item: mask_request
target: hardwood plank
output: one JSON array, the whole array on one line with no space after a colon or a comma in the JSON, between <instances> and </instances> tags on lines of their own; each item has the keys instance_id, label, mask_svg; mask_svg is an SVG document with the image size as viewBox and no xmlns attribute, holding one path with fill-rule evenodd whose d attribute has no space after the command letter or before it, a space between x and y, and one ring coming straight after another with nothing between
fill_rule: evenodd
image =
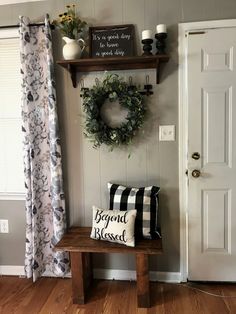
<instances>
[{"instance_id":1,"label":"hardwood plank","mask_svg":"<svg viewBox=\"0 0 236 314\"><path fill-rule=\"evenodd\" d=\"M110 285L112 282L113 281L106 282L108 281L100 280L94 280L93 283L92 290L91 288L89 300L85 307L85 314L91 314L89 313L98 314L103 313L105 299L110 293Z\"/></svg>"},{"instance_id":2,"label":"hardwood plank","mask_svg":"<svg viewBox=\"0 0 236 314\"><path fill-rule=\"evenodd\" d=\"M225 285L219 285L219 290L221 294L227 296L226 298L223 298L223 300L230 314L236 312L236 285L234 284L227 284ZM228 298L228 296L232 296L232 298Z\"/></svg>"},{"instance_id":3,"label":"hardwood plank","mask_svg":"<svg viewBox=\"0 0 236 314\"><path fill-rule=\"evenodd\" d=\"M180 288L178 288L175 286L164 284L163 287L162 296L163 294L163 300L165 312L169 313L182 314L189 313L185 311L188 311L189 309L186 305L186 310L185 308L185 304L183 301L183 296L181 295ZM188 290L184 292L187 294L188 294ZM197 312L195 313L199 313L203 314L203 312Z\"/></svg>"},{"instance_id":4,"label":"hardwood plank","mask_svg":"<svg viewBox=\"0 0 236 314\"><path fill-rule=\"evenodd\" d=\"M40 279L34 285L31 279L22 279L14 284L12 288L11 293L7 299L0 300L0 313L8 314L12 312L17 313L31 314L33 307L37 314L46 301L48 296L51 292L56 284L56 280L51 278L45 278L44 280ZM12 277L11 283L15 277Z\"/></svg>"},{"instance_id":5,"label":"hardwood plank","mask_svg":"<svg viewBox=\"0 0 236 314\"><path fill-rule=\"evenodd\" d=\"M39 314L37 313L44 314L53 313L57 314L62 313L67 313L67 309L69 308L72 303L71 292L71 279L54 279L56 280L56 284L53 290L49 296L48 296L47 300L44 305L39 312L35 312L32 314ZM76 313L78 312L73 312ZM26 313L21 313L24 314Z\"/></svg>"},{"instance_id":6,"label":"hardwood plank","mask_svg":"<svg viewBox=\"0 0 236 314\"><path fill-rule=\"evenodd\" d=\"M159 284L152 282L150 284L150 292L151 308L148 309L148 314L157 314L155 313L161 314L165 314L165 308L163 295L164 285L163 283L157 283Z\"/></svg>"},{"instance_id":7,"label":"hardwood plank","mask_svg":"<svg viewBox=\"0 0 236 314\"><path fill-rule=\"evenodd\" d=\"M136 293L135 288L131 289L131 282L127 282L111 281L109 285L109 289L105 299L104 301L103 310L104 308L104 313L112 313L117 314L124 313L124 311L127 311L126 314L127 313L135 313L136 307L136 299L135 297L134 303L131 308L129 312L127 310L128 307L130 302L129 298L130 296L130 292L135 292L132 294Z\"/></svg>"},{"instance_id":8,"label":"hardwood plank","mask_svg":"<svg viewBox=\"0 0 236 314\"><path fill-rule=\"evenodd\" d=\"M170 284L165 284L163 293L164 299L164 304L165 310L170 311L176 311L173 313L180 314L193 314L198 313L205 314L218 313L223 314L230 313L227 308L222 298L210 295L198 290L194 290L194 286L195 288L211 293L220 295L221 293L219 289L217 284L212 285L210 284L206 285L198 284L179 285L177 290L176 285Z\"/></svg>"},{"instance_id":9,"label":"hardwood plank","mask_svg":"<svg viewBox=\"0 0 236 314\"><path fill-rule=\"evenodd\" d=\"M141 240L137 242L135 247L128 247L123 245L110 242L106 241L101 241L95 240L90 238L91 228L89 227L74 227L69 229L67 235L66 233L63 237L55 247L55 250L62 250L72 252L87 252L106 253L104 252L111 253L135 253L158 254L162 254L162 243L161 239L150 240L146 239Z\"/></svg>"},{"instance_id":10,"label":"hardwood plank","mask_svg":"<svg viewBox=\"0 0 236 314\"><path fill-rule=\"evenodd\" d=\"M42 278L37 282L33 284L31 280L15 277L8 277L4 276L0 278L0 314L7 314L15 313L22 314L59 314L63 313L70 314L134 314L214 314L236 313L236 298L221 298L209 295L197 290L194 290L185 284L172 284L152 282L150 287L151 295L151 306L149 309L137 308L136 297L137 291L135 282L97 280L93 281L93 285L90 297L86 305L79 306L72 303L71 292L71 279L46 278ZM194 287L213 293L221 295L229 295L236 296L236 284L200 284L194 283Z\"/></svg>"},{"instance_id":11,"label":"hardwood plank","mask_svg":"<svg viewBox=\"0 0 236 314\"><path fill-rule=\"evenodd\" d=\"M27 298L24 298L20 304L17 304L17 308L15 312L13 313L17 314L18 313L31 314L33 309L35 313L40 312L41 309L45 303L47 301L48 297L56 285L57 281L53 278L45 278L44 280L40 279L37 283L31 285L25 293L27 292ZM29 281L31 281L30 278Z\"/></svg>"},{"instance_id":12,"label":"hardwood plank","mask_svg":"<svg viewBox=\"0 0 236 314\"><path fill-rule=\"evenodd\" d=\"M197 304L202 304L202 309L201 307L202 312L207 314L216 313L227 314L232 312L229 312L227 307L223 298L211 295L209 295L203 292L197 290L193 290ZM217 295L221 295L221 291L218 284L208 284L206 289L204 284L196 284L194 283L190 285L194 288L195 287L198 289Z\"/></svg>"},{"instance_id":13,"label":"hardwood plank","mask_svg":"<svg viewBox=\"0 0 236 314\"><path fill-rule=\"evenodd\" d=\"M24 290L28 288L27 287L31 286L32 283L26 279L18 280L16 280L16 278L12 276L8 277L4 276L0 278L0 313L6 313L5 309L3 308L6 308L8 303L10 303L12 308L13 306L14 308L14 304L15 303L11 303L11 299L14 302L14 299L18 296L16 295L20 293Z\"/></svg>"},{"instance_id":14,"label":"hardwood plank","mask_svg":"<svg viewBox=\"0 0 236 314\"><path fill-rule=\"evenodd\" d=\"M136 282L132 281L128 281L130 282L125 282L129 285L125 287L124 290L127 296L127 304L125 308L127 309L127 313L138 313L137 302L137 287Z\"/></svg>"},{"instance_id":15,"label":"hardwood plank","mask_svg":"<svg viewBox=\"0 0 236 314\"><path fill-rule=\"evenodd\" d=\"M196 313L205 313L203 304L199 301L198 296L198 292L194 290L190 289L186 286L184 285L180 285L178 289L177 288L175 292L173 292L176 296L172 304L173 308L175 308L176 307L179 312L176 313L179 313L193 314ZM170 289L170 292L174 289L176 288L171 285L168 285L168 289ZM180 304L176 304L176 301L178 297L178 300ZM165 291L163 294L165 295Z\"/></svg>"},{"instance_id":16,"label":"hardwood plank","mask_svg":"<svg viewBox=\"0 0 236 314\"><path fill-rule=\"evenodd\" d=\"M12 297L19 291L26 288L27 285L25 284L29 283L30 284L27 279L17 280L16 282L16 278L13 276L4 276L0 277L0 303L2 306L3 302L7 302L8 299ZM6 292L9 291L9 293Z\"/></svg>"}]
</instances>

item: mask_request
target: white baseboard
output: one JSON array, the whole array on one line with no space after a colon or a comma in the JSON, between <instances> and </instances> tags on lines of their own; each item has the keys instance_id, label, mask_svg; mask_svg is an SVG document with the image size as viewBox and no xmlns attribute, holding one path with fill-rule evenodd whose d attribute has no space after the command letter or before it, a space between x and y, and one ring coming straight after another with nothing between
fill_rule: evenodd
<instances>
[{"instance_id":1,"label":"white baseboard","mask_svg":"<svg viewBox=\"0 0 236 314\"><path fill-rule=\"evenodd\" d=\"M98 279L117 280L136 280L136 271L134 270L128 270L108 269L94 269L94 278ZM150 274L150 281L156 281L176 283L180 283L181 281L181 273L177 272L168 272L150 271L149 276ZM8 266L2 265L4 266L0 266L0 275L8 275L23 276L25 275L23 266ZM55 275L51 273L48 272L43 275L46 277L55 277ZM66 277L71 277L70 273Z\"/></svg>"},{"instance_id":2,"label":"white baseboard","mask_svg":"<svg viewBox=\"0 0 236 314\"><path fill-rule=\"evenodd\" d=\"M156 281L174 283L180 283L181 281L181 273L179 272L167 272L151 271L150 274L150 281Z\"/></svg>"},{"instance_id":3,"label":"white baseboard","mask_svg":"<svg viewBox=\"0 0 236 314\"><path fill-rule=\"evenodd\" d=\"M5 265L0 265L0 275L18 276L25 276L24 267L25 266Z\"/></svg>"},{"instance_id":4,"label":"white baseboard","mask_svg":"<svg viewBox=\"0 0 236 314\"><path fill-rule=\"evenodd\" d=\"M94 269L94 278L98 279L102 279L113 280L113 279L118 280L136 280L136 271L134 270L127 270L107 269ZM181 274L178 272L169 272L149 271L150 281L160 281L165 282L180 283L181 281Z\"/></svg>"},{"instance_id":5,"label":"white baseboard","mask_svg":"<svg viewBox=\"0 0 236 314\"><path fill-rule=\"evenodd\" d=\"M5 265L0 265L0 276L3 275L26 277L25 276L24 266ZM43 277L56 277L53 273L49 271L45 271L43 275ZM69 273L64 277L67 278L71 278L71 274Z\"/></svg>"}]
</instances>

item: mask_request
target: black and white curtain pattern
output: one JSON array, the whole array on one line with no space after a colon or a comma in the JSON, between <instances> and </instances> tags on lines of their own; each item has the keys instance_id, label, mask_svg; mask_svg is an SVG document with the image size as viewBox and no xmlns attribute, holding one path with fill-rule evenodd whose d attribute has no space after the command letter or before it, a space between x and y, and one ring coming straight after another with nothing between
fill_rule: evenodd
<instances>
[{"instance_id":1,"label":"black and white curtain pattern","mask_svg":"<svg viewBox=\"0 0 236 314\"><path fill-rule=\"evenodd\" d=\"M56 103L55 84L53 76L53 65L51 33L48 16L46 16L45 22L45 26L30 26L30 22L28 18L24 17L20 17L20 41L22 84L22 114L23 124L22 128L24 137L23 143L24 147L24 164L26 195L26 238L25 271L28 278L33 277L33 282L43 274L54 274L58 276L63 276L68 272L69 264L68 256L64 253L57 253L53 252L54 245L59 241L66 229L66 218L62 176L61 153Z\"/></svg>"}]
</instances>

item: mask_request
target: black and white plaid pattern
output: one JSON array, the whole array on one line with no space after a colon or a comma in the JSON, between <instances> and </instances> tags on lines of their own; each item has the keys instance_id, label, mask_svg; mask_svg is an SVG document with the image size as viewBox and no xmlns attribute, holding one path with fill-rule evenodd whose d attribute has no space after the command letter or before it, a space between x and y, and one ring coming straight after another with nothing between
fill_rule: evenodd
<instances>
[{"instance_id":1,"label":"black and white plaid pattern","mask_svg":"<svg viewBox=\"0 0 236 314\"><path fill-rule=\"evenodd\" d=\"M158 197L159 187L153 186L137 188L126 187L121 185L108 183L108 187L110 194L110 210L120 210L124 211L133 209L137 209L137 213L135 227L135 233L136 237L153 238L160 237L160 233L158 232L157 221Z\"/></svg>"}]
</instances>

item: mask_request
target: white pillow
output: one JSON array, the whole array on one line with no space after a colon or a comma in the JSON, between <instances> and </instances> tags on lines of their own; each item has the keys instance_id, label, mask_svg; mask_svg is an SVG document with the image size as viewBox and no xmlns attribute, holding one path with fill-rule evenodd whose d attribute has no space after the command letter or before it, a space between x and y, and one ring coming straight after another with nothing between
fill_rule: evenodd
<instances>
[{"instance_id":1,"label":"white pillow","mask_svg":"<svg viewBox=\"0 0 236 314\"><path fill-rule=\"evenodd\" d=\"M94 239L100 240L104 240L117 243L124 244L124 245L134 247L135 245L134 231L136 214L137 212L135 209L127 211L111 210L107 210L101 209L93 205L93 218L92 229L90 237Z\"/></svg>"}]
</instances>

